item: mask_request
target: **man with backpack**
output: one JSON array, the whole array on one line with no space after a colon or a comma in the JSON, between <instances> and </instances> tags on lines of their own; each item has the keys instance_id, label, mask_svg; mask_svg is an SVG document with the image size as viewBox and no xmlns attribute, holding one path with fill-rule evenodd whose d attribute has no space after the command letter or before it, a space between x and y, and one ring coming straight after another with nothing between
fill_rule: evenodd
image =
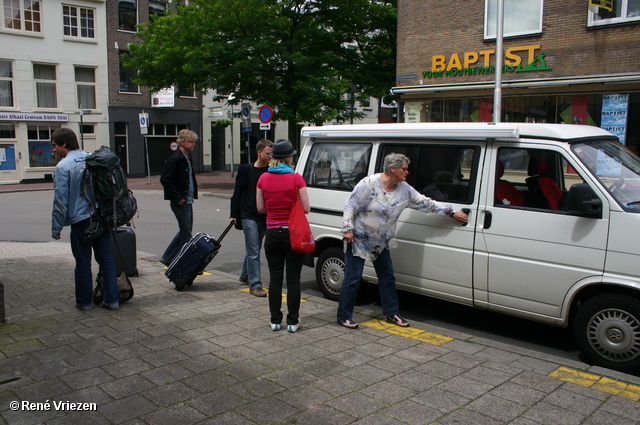
<instances>
[{"instance_id":1,"label":"man with backpack","mask_svg":"<svg viewBox=\"0 0 640 425\"><path fill-rule=\"evenodd\" d=\"M179 133L176 141L179 147L168 159L163 170L160 181L164 189L164 199L170 201L171 208L178 222L179 230L160 259L161 263L167 266L171 263L181 249L192 237L193 215L192 203L198 198L198 191L195 173L192 165L191 154L195 147L195 143L199 138L193 130L183 129Z\"/></svg>"},{"instance_id":2,"label":"man with backpack","mask_svg":"<svg viewBox=\"0 0 640 425\"><path fill-rule=\"evenodd\" d=\"M85 165L85 160L88 153L80 149L76 135L70 128L61 128L52 133L52 141L54 153L63 159L56 165L54 176L54 196L52 216L52 237L59 241L62 228L67 225L71 226L70 240L72 252L76 262L75 273L75 289L76 307L81 310L86 311L91 309L93 285L91 266L91 254L94 249L96 260L99 264L102 271L103 281L103 301L98 305L116 311L119 307L119 297L115 264L110 248L110 236L109 232L104 232L93 238L86 238L85 231L91 223L92 207L82 190Z\"/></svg>"}]
</instances>

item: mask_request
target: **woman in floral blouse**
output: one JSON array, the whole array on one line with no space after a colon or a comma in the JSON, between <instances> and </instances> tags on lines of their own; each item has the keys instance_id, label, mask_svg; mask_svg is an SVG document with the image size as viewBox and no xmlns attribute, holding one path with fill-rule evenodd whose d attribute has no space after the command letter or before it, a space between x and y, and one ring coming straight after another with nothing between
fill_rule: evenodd
<instances>
[{"instance_id":1,"label":"woman in floral blouse","mask_svg":"<svg viewBox=\"0 0 640 425\"><path fill-rule=\"evenodd\" d=\"M467 223L467 214L454 211L451 205L437 202L421 194L406 182L409 159L402 154L392 153L385 157L384 162L383 173L368 176L359 182L345 203L342 232L346 242L345 263L345 272L340 294L337 316L338 323L353 330L359 326L352 318L358 289L366 258L372 261L376 272L383 311L387 321L403 327L409 326L408 322L399 315L399 307L394 270L389 250L397 247L398 242L395 236L396 221L406 207L429 213L451 217L461 223Z\"/></svg>"}]
</instances>

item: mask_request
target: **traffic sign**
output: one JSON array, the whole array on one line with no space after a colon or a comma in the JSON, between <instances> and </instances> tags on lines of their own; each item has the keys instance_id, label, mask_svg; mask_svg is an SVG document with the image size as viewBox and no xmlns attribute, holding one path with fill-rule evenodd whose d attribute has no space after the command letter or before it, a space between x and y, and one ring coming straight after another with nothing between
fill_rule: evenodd
<instances>
[{"instance_id":1,"label":"traffic sign","mask_svg":"<svg viewBox=\"0 0 640 425\"><path fill-rule=\"evenodd\" d=\"M148 134L148 113L140 113L139 116L139 122L142 136Z\"/></svg>"},{"instance_id":2,"label":"traffic sign","mask_svg":"<svg viewBox=\"0 0 640 425\"><path fill-rule=\"evenodd\" d=\"M273 112L272 108L268 105L263 105L259 110L258 117L261 122L265 124L269 123L272 121L273 117Z\"/></svg>"}]
</instances>

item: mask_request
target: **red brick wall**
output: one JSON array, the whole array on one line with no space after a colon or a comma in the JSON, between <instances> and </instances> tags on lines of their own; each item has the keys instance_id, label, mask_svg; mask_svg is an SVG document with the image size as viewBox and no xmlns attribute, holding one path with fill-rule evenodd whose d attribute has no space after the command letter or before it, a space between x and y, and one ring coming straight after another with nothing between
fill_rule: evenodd
<instances>
[{"instance_id":1,"label":"red brick wall","mask_svg":"<svg viewBox=\"0 0 640 425\"><path fill-rule=\"evenodd\" d=\"M547 71L511 73L503 73L503 82L521 79L551 78L577 76L606 75L640 71L640 23L587 27L588 19L587 2L583 0L544 0L542 34L504 39L504 49L517 46L542 45L536 54L545 53L546 65L554 69ZM454 76L427 79L422 77L422 71L431 71L432 55L444 55L449 59L456 52L462 60L464 52L495 49L495 40L484 41L484 0L453 1L415 0L398 0L398 53L397 74L407 74L416 73L425 85L493 81L494 74ZM398 85L416 85L421 83L417 80L398 81ZM474 66L481 66L480 61Z\"/></svg>"}]
</instances>

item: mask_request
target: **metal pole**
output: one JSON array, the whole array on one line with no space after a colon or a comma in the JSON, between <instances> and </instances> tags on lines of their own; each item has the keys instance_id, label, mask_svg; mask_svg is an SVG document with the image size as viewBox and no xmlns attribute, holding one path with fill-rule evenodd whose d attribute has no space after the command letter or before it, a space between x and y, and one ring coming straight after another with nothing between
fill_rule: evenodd
<instances>
[{"instance_id":1,"label":"metal pole","mask_svg":"<svg viewBox=\"0 0 640 425\"><path fill-rule=\"evenodd\" d=\"M494 105L493 112L493 121L496 123L501 123L502 88L502 76L503 54L503 33L504 11L504 0L497 0L497 19L496 32L495 73Z\"/></svg>"},{"instance_id":2,"label":"metal pole","mask_svg":"<svg viewBox=\"0 0 640 425\"><path fill-rule=\"evenodd\" d=\"M80 105L80 127L81 145L81 149L84 150L84 144L83 129L84 125L83 124L83 120L84 110L82 109L82 105Z\"/></svg>"},{"instance_id":3,"label":"metal pole","mask_svg":"<svg viewBox=\"0 0 640 425\"><path fill-rule=\"evenodd\" d=\"M231 176L233 179L234 175L234 163L233 134L234 121L233 110L233 104L231 104L231 119L230 138L231 158L231 166L230 164L231 170Z\"/></svg>"}]
</instances>

